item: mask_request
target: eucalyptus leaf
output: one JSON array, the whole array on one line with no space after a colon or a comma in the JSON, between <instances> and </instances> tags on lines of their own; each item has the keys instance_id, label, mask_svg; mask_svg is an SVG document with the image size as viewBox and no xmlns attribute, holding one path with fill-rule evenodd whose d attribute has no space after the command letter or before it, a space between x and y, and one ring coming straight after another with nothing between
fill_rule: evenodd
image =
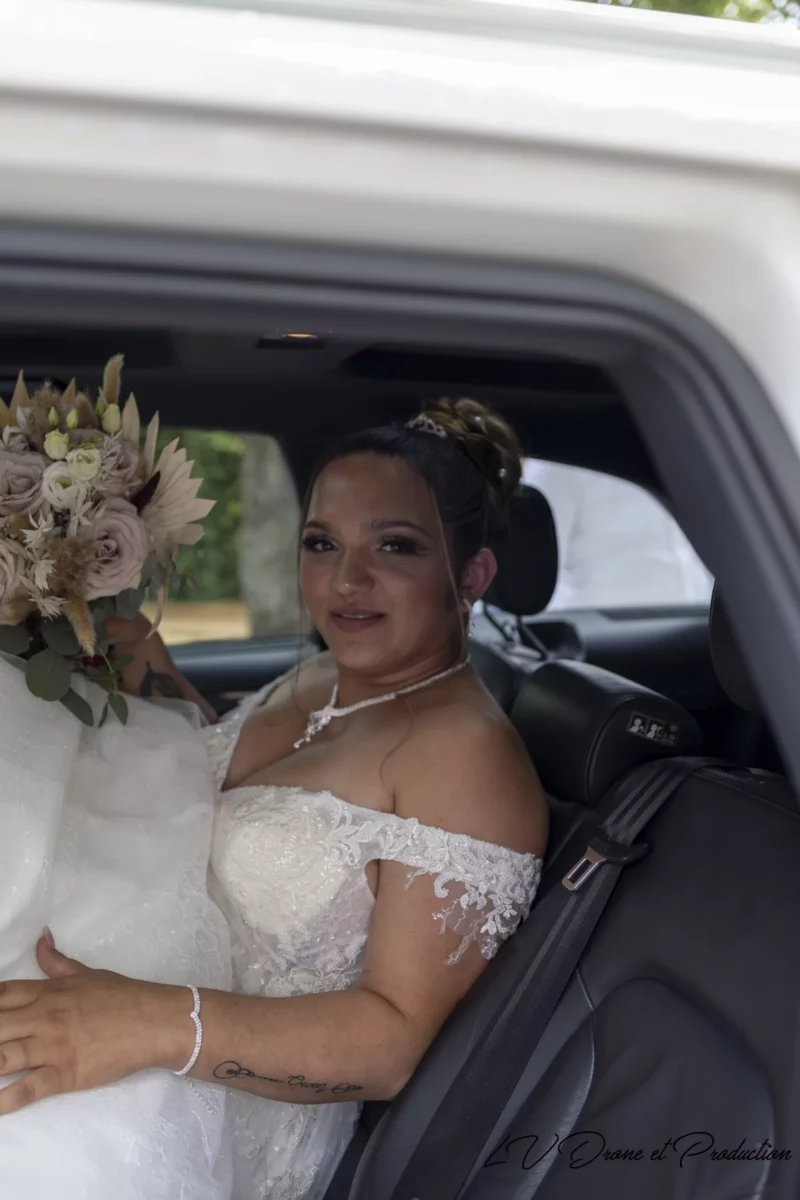
<instances>
[{"instance_id":1,"label":"eucalyptus leaf","mask_svg":"<svg viewBox=\"0 0 800 1200\"><path fill-rule=\"evenodd\" d=\"M128 706L124 697L119 693L112 693L109 697L108 704L122 725L126 725L128 718Z\"/></svg>"},{"instance_id":2,"label":"eucalyptus leaf","mask_svg":"<svg viewBox=\"0 0 800 1200\"><path fill-rule=\"evenodd\" d=\"M36 696L47 701L57 701L62 699L70 689L71 664L53 649L49 647L36 654L28 661L26 669L26 679L29 690Z\"/></svg>"},{"instance_id":3,"label":"eucalyptus leaf","mask_svg":"<svg viewBox=\"0 0 800 1200\"><path fill-rule=\"evenodd\" d=\"M113 664L115 673L120 674L124 671L125 668L135 661L135 656L131 654L125 654L127 655L122 655L115 659Z\"/></svg>"},{"instance_id":4,"label":"eucalyptus leaf","mask_svg":"<svg viewBox=\"0 0 800 1200\"><path fill-rule=\"evenodd\" d=\"M144 589L127 589L119 594L116 598L116 612L119 617L128 620L134 620L138 614L145 597Z\"/></svg>"},{"instance_id":5,"label":"eucalyptus leaf","mask_svg":"<svg viewBox=\"0 0 800 1200\"><path fill-rule=\"evenodd\" d=\"M93 601L91 607L92 615L96 623L98 619L105 619L110 616L114 615L116 606L114 597L102 597L96 601Z\"/></svg>"},{"instance_id":6,"label":"eucalyptus leaf","mask_svg":"<svg viewBox=\"0 0 800 1200\"><path fill-rule=\"evenodd\" d=\"M87 669L86 673L91 682L95 683L106 691L110 692L116 689L116 676L106 670L96 669Z\"/></svg>"},{"instance_id":7,"label":"eucalyptus leaf","mask_svg":"<svg viewBox=\"0 0 800 1200\"><path fill-rule=\"evenodd\" d=\"M102 728L105 724L108 718L109 712L109 705L107 701L101 715L100 719L98 723L98 728Z\"/></svg>"},{"instance_id":8,"label":"eucalyptus leaf","mask_svg":"<svg viewBox=\"0 0 800 1200\"><path fill-rule=\"evenodd\" d=\"M42 636L48 647L54 650L61 656L69 657L78 655L81 649L80 644L71 624L66 618L61 617L41 622L41 629Z\"/></svg>"},{"instance_id":9,"label":"eucalyptus leaf","mask_svg":"<svg viewBox=\"0 0 800 1200\"><path fill-rule=\"evenodd\" d=\"M91 707L86 700L77 694L71 687L59 701L84 724L88 726L93 726L94 722L94 716Z\"/></svg>"},{"instance_id":10,"label":"eucalyptus leaf","mask_svg":"<svg viewBox=\"0 0 800 1200\"><path fill-rule=\"evenodd\" d=\"M109 641L106 624L108 617L113 614L113 610L103 607L94 610L92 614L96 638L95 637L97 651L103 653L107 648Z\"/></svg>"},{"instance_id":11,"label":"eucalyptus leaf","mask_svg":"<svg viewBox=\"0 0 800 1200\"><path fill-rule=\"evenodd\" d=\"M155 552L151 552L148 556L143 566L140 581L140 588L147 588L151 583L155 571L158 565L158 560Z\"/></svg>"},{"instance_id":12,"label":"eucalyptus leaf","mask_svg":"<svg viewBox=\"0 0 800 1200\"><path fill-rule=\"evenodd\" d=\"M0 651L14 655L20 655L26 652L32 643L30 634L24 625L0 625Z\"/></svg>"}]
</instances>

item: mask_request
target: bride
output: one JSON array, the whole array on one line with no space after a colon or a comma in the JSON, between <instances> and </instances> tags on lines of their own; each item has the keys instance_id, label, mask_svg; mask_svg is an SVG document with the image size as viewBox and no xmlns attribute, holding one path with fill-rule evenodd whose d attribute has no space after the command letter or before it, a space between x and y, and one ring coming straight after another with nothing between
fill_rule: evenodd
<instances>
[{"instance_id":1,"label":"bride","mask_svg":"<svg viewBox=\"0 0 800 1200\"><path fill-rule=\"evenodd\" d=\"M440 401L403 429L379 428L348 437L330 450L316 470L304 512L299 576L304 601L329 650L263 689L220 722L184 680L144 618L120 624L120 651L134 655L124 677L129 692L195 700L210 723L203 732L218 791L208 888L231 928L233 988L138 980L65 956L46 929L35 950L44 979L0 984L0 1075L20 1077L0 1091L0 1127L38 1111L38 1101L67 1104L62 1094L104 1087L142 1072L183 1074L187 1105L224 1096L234 1152L233 1196L239 1200L321 1200L353 1130L361 1101L391 1099L401 1090L444 1021L530 907L538 883L547 834L546 806L539 783L514 729L480 683L465 652L470 606L488 589L497 568L489 542L506 520L508 501L520 478L520 452L510 427L476 403ZM70 948L53 920L62 951Z\"/></svg>"}]
</instances>

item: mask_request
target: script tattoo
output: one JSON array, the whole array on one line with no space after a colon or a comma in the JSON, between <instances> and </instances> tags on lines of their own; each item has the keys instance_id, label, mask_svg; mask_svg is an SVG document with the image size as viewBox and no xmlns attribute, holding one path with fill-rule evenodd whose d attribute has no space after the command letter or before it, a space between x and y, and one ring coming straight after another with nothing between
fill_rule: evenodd
<instances>
[{"instance_id":1,"label":"script tattoo","mask_svg":"<svg viewBox=\"0 0 800 1200\"><path fill-rule=\"evenodd\" d=\"M181 699L181 691L178 682L168 673L154 672L149 662L145 674L140 686L140 696L147 698L158 696L164 698Z\"/></svg>"},{"instance_id":2,"label":"script tattoo","mask_svg":"<svg viewBox=\"0 0 800 1200\"><path fill-rule=\"evenodd\" d=\"M229 1060L218 1065L213 1072L215 1078L228 1081L236 1079L255 1079L263 1081L311 1090L317 1093L329 1092L333 1094L346 1094L350 1092L363 1090L363 1086L348 1082L343 1082L331 1085L327 1082L308 1080L303 1074L291 1075L281 1079L259 1074L233 1060Z\"/></svg>"}]
</instances>

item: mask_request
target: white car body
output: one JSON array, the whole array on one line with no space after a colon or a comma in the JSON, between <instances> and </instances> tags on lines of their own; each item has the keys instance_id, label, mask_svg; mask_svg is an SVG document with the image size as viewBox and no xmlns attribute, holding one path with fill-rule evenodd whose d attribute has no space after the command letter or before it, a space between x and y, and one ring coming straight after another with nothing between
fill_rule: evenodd
<instances>
[{"instance_id":1,"label":"white car body","mask_svg":"<svg viewBox=\"0 0 800 1200\"><path fill-rule=\"evenodd\" d=\"M758 375L800 451L800 360L795 347L800 320L800 36L785 31L552 0L462 0L341 6L346 12L298 6L294 15L115 0L5 0L0 8L0 218L403 249L452 251L480 257L607 268L675 297L720 328Z\"/></svg>"}]
</instances>

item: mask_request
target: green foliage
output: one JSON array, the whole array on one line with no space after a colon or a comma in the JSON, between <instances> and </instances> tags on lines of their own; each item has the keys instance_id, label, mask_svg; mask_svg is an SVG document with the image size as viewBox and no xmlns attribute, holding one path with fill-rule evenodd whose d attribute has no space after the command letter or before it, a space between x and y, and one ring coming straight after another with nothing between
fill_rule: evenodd
<instances>
[{"instance_id":1,"label":"green foliage","mask_svg":"<svg viewBox=\"0 0 800 1200\"><path fill-rule=\"evenodd\" d=\"M6 653L17 656L21 656L27 652L31 644L31 635L25 626L20 624L15 626L0 625L0 652Z\"/></svg>"},{"instance_id":2,"label":"green foliage","mask_svg":"<svg viewBox=\"0 0 800 1200\"><path fill-rule=\"evenodd\" d=\"M53 702L62 699L70 689L71 667L70 662L48 646L29 659L26 666L26 679L29 690L36 696L44 700Z\"/></svg>"},{"instance_id":3,"label":"green foliage","mask_svg":"<svg viewBox=\"0 0 800 1200\"><path fill-rule=\"evenodd\" d=\"M242 516L241 478L241 464L244 445L242 438L226 432L161 430L158 450L177 436L195 465L192 473L205 479L199 495L216 500L216 505L203 522L204 536L196 546L181 548L177 565L179 575L172 578L169 597L180 600L209 601L238 599L240 595L237 556L237 539Z\"/></svg>"},{"instance_id":4,"label":"green foliage","mask_svg":"<svg viewBox=\"0 0 800 1200\"><path fill-rule=\"evenodd\" d=\"M752 0L585 0L585 2L607 4L691 15L730 19L752 22L759 22L765 19L778 20L791 20L800 14L800 7L791 0Z\"/></svg>"}]
</instances>

